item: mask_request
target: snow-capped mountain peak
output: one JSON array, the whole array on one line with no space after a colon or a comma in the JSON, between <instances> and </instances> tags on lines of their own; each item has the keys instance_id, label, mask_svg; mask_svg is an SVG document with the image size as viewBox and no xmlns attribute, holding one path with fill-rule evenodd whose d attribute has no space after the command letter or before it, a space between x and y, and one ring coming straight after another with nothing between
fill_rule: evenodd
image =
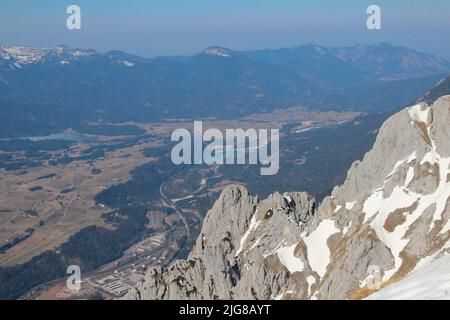
<instances>
[{"instance_id":1,"label":"snow-capped mountain peak","mask_svg":"<svg viewBox=\"0 0 450 320\"><path fill-rule=\"evenodd\" d=\"M208 48L203 51L204 54L210 56L214 56L228 58L232 55L230 54L232 54L230 50L225 48L214 46Z\"/></svg>"},{"instance_id":2,"label":"snow-capped mountain peak","mask_svg":"<svg viewBox=\"0 0 450 320\"><path fill-rule=\"evenodd\" d=\"M50 49L40 48L35 48L24 46L14 46L10 47L2 47L3 50L7 57L15 59L18 63L22 64L26 64L35 63L41 60Z\"/></svg>"},{"instance_id":3,"label":"snow-capped mountain peak","mask_svg":"<svg viewBox=\"0 0 450 320\"><path fill-rule=\"evenodd\" d=\"M25 65L47 62L58 62L63 64L69 60L73 60L80 59L92 56L96 54L96 52L92 50L78 49L71 49L65 46L59 46L55 48L37 48L26 46L10 46L8 47L0 47L0 59L11 61L14 61L15 66L20 68Z\"/></svg>"}]
</instances>

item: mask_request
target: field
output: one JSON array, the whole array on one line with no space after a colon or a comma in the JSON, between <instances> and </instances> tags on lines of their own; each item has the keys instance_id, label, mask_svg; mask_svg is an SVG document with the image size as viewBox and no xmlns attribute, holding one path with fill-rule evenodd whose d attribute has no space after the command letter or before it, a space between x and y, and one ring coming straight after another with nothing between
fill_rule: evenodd
<instances>
[{"instance_id":1,"label":"field","mask_svg":"<svg viewBox=\"0 0 450 320\"><path fill-rule=\"evenodd\" d=\"M106 153L105 157L100 158L93 161L74 161L66 165L62 164L51 166L46 164L41 167L31 168L24 174L19 174L15 171L3 171L0 180L0 244L3 245L22 235L27 234L27 230L33 230L32 235L17 244L0 256L0 265L9 266L25 262L34 256L46 250L53 249L65 242L72 235L81 229L90 225L110 227L103 222L101 215L108 212L108 208L95 203L94 198L96 194L115 184L124 182L130 179L130 171L136 167L152 160L143 155L142 150L155 144L150 142ZM85 144L79 144L71 153L75 156L90 146Z\"/></svg>"}]
</instances>

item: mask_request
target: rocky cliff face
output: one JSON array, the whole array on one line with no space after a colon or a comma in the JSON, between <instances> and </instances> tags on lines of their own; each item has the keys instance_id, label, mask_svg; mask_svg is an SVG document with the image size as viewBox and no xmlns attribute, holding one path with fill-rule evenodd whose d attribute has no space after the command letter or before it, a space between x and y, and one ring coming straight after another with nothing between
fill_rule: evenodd
<instances>
[{"instance_id":1,"label":"rocky cliff face","mask_svg":"<svg viewBox=\"0 0 450 320\"><path fill-rule=\"evenodd\" d=\"M353 164L343 185L338 187L319 205L305 193L274 194L264 200L251 197L243 186L229 186L208 213L196 245L187 260L176 261L168 269L156 268L149 270L145 279L136 289L127 295L128 299L349 299L367 286L370 266L379 267L382 283L394 282L405 277L419 267L450 252L450 96L443 96L430 106L422 102L399 112L386 121L380 130L373 148L361 161Z\"/></svg>"}]
</instances>

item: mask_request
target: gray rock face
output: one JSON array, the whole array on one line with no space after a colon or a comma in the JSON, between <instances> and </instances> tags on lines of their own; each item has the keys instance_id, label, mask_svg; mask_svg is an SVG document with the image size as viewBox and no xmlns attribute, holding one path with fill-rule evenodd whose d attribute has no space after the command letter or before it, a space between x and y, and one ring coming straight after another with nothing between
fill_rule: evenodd
<instances>
[{"instance_id":1,"label":"gray rock face","mask_svg":"<svg viewBox=\"0 0 450 320\"><path fill-rule=\"evenodd\" d=\"M243 186L230 186L225 190L207 215L200 236L187 260L176 261L168 269L154 268L149 270L144 281L134 290L127 295L126 299L340 299L361 297L370 283L370 270L377 267L381 282L395 281L408 275L419 265L450 252L450 133L450 95L439 99L430 107L423 103L404 109L387 120L381 129L372 150L365 155L363 160L353 164L343 185L335 188L331 196L324 199L320 206L306 193L274 193L263 201L251 196Z\"/></svg>"},{"instance_id":2,"label":"gray rock face","mask_svg":"<svg viewBox=\"0 0 450 320\"><path fill-rule=\"evenodd\" d=\"M167 269L155 268L149 271L143 284L128 295L127 298L140 299L240 299L271 298L273 293L283 286L294 286L298 282L290 277L285 267L274 257L264 258L265 254L270 257L282 241L294 241L305 225L299 220L307 221L313 215L314 200L305 193L274 194L262 202L250 195L243 186L229 186L221 195L207 215L200 235L191 253L186 261L176 261Z\"/></svg>"}]
</instances>

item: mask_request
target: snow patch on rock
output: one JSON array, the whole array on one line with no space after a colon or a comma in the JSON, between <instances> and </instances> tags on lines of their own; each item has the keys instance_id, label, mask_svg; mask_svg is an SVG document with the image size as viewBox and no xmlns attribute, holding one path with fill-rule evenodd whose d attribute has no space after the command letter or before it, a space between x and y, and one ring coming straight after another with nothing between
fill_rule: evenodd
<instances>
[{"instance_id":1,"label":"snow patch on rock","mask_svg":"<svg viewBox=\"0 0 450 320\"><path fill-rule=\"evenodd\" d=\"M408 107L408 113L413 121L423 122L424 124L428 123L428 119L430 108L424 104L422 103L410 107L409 109Z\"/></svg>"},{"instance_id":2,"label":"snow patch on rock","mask_svg":"<svg viewBox=\"0 0 450 320\"><path fill-rule=\"evenodd\" d=\"M409 276L402 280L386 287L368 297L367 300L444 300L450 300L450 255L435 260L428 264L419 268Z\"/></svg>"},{"instance_id":3,"label":"snow patch on rock","mask_svg":"<svg viewBox=\"0 0 450 320\"><path fill-rule=\"evenodd\" d=\"M256 218L257 212L257 210L250 221L250 225L249 227L243 236L240 241L240 246L235 255L235 257L237 256L243 251L245 243L247 239L254 230L256 230L259 225L260 222L257 222Z\"/></svg>"},{"instance_id":4,"label":"snow patch on rock","mask_svg":"<svg viewBox=\"0 0 450 320\"><path fill-rule=\"evenodd\" d=\"M297 243L290 246L283 247L279 248L276 252L280 261L288 270L291 274L292 274L296 272L302 272L304 269L304 264L302 260L294 255L295 249L297 245Z\"/></svg>"},{"instance_id":5,"label":"snow patch on rock","mask_svg":"<svg viewBox=\"0 0 450 320\"><path fill-rule=\"evenodd\" d=\"M327 243L328 239L334 234L340 232L340 230L336 228L334 221L330 219L328 219L320 222L320 223L316 229L306 237L303 240L307 247L308 260L312 270L316 271L319 276L322 277L325 275L327 267L330 262L330 249Z\"/></svg>"}]
</instances>

